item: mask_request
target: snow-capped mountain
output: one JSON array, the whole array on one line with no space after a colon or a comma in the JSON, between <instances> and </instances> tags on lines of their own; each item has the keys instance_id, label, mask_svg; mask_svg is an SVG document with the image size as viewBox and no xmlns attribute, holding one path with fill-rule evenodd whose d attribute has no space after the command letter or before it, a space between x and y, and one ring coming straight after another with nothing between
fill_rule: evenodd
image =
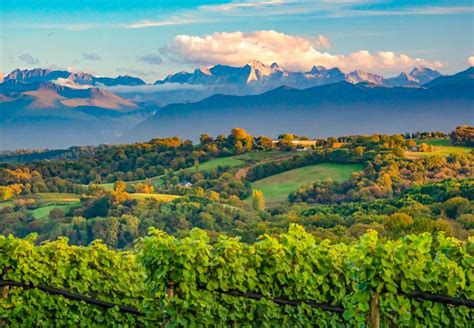
<instances>
[{"instance_id":1,"label":"snow-capped mountain","mask_svg":"<svg viewBox=\"0 0 474 328\"><path fill-rule=\"evenodd\" d=\"M395 77L389 78L384 80L384 85L391 87L399 86L410 87L419 87L443 75L437 71L431 69L426 67L419 66L415 67L410 73L403 72L399 75Z\"/></svg>"},{"instance_id":2,"label":"snow-capped mountain","mask_svg":"<svg viewBox=\"0 0 474 328\"><path fill-rule=\"evenodd\" d=\"M234 91L237 89L242 92L251 93L263 92L281 86L287 86L299 89L303 89L315 86L319 86L344 81L355 84L363 82L367 82L371 84L390 87L399 86L420 86L440 76L439 72L423 67L416 67L409 73L401 73L399 76L391 78L385 78L379 75L359 70L348 73L344 73L338 68L327 68L320 66L314 66L310 71L304 72L295 72L281 69L276 62L269 66L262 63L256 60L252 60L243 67L235 67L222 65L218 65L207 68L198 68L193 73L184 72L168 75L165 79L156 81L156 85L168 83L174 83L212 86L218 88L225 86L230 90ZM230 92L231 95L236 92Z\"/></svg>"}]
</instances>

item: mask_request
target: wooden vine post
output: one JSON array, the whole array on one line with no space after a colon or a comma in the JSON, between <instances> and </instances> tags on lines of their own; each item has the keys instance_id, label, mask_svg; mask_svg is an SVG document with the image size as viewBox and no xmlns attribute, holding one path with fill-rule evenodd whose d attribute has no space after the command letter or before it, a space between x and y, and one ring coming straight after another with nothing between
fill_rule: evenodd
<instances>
[{"instance_id":1,"label":"wooden vine post","mask_svg":"<svg viewBox=\"0 0 474 328\"><path fill-rule=\"evenodd\" d=\"M8 299L9 287L8 285L3 285L5 286L0 287L0 298L6 299L7 297ZM0 318L0 327L4 327L5 325L4 319ZM4 275L8 272L12 270L8 269L7 268L6 272L2 272L1 279L3 279Z\"/></svg>"},{"instance_id":2,"label":"wooden vine post","mask_svg":"<svg viewBox=\"0 0 474 328\"><path fill-rule=\"evenodd\" d=\"M0 287L1 297L2 298L8 298L9 286L2 286L4 287ZM0 327L4 327L5 325L4 319L0 318Z\"/></svg>"},{"instance_id":3,"label":"wooden vine post","mask_svg":"<svg viewBox=\"0 0 474 328\"><path fill-rule=\"evenodd\" d=\"M369 319L368 326L372 328L379 328L380 326L380 315L379 300L379 296L377 293L373 293L371 297L370 306L370 314Z\"/></svg>"},{"instance_id":4,"label":"wooden vine post","mask_svg":"<svg viewBox=\"0 0 474 328\"><path fill-rule=\"evenodd\" d=\"M166 299L171 299L174 295L175 282L172 281L168 281L167 284L165 292ZM168 323L172 318L165 315L163 321L163 327L166 327Z\"/></svg>"}]
</instances>

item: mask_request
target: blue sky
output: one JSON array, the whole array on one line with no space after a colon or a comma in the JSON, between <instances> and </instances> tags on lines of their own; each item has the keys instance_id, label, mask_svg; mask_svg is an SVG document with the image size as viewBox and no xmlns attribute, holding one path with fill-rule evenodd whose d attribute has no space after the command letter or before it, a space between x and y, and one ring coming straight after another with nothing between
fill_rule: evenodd
<instances>
[{"instance_id":1,"label":"blue sky","mask_svg":"<svg viewBox=\"0 0 474 328\"><path fill-rule=\"evenodd\" d=\"M47 67L86 71L99 75L115 76L121 74L137 75L150 82L179 70L190 70L198 66L220 62L237 66L254 57L268 63L275 61L286 68L303 71L313 65L340 66L346 70L359 68L389 75L417 64L426 64L446 73L451 73L468 67L468 57L474 56L474 9L471 1L446 1L322 0L280 0L212 1L202 0L160 1L50 0L2 0L0 25L1 59L0 72L5 74L16 68Z\"/></svg>"}]
</instances>

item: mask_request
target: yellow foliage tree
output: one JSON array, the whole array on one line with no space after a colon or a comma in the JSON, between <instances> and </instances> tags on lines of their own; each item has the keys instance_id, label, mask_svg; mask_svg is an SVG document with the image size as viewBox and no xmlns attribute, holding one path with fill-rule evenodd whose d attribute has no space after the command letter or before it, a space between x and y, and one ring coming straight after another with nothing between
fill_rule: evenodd
<instances>
[{"instance_id":1,"label":"yellow foliage tree","mask_svg":"<svg viewBox=\"0 0 474 328\"><path fill-rule=\"evenodd\" d=\"M263 211L265 208L265 200L264 196L262 192L258 190L254 190L252 193L252 207L257 211Z\"/></svg>"}]
</instances>

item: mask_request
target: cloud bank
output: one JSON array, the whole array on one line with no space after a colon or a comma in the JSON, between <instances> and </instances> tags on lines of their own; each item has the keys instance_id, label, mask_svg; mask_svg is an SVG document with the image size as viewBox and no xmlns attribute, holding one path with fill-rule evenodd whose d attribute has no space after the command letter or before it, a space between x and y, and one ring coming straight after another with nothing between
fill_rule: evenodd
<instances>
[{"instance_id":1,"label":"cloud bank","mask_svg":"<svg viewBox=\"0 0 474 328\"><path fill-rule=\"evenodd\" d=\"M376 53L371 53L366 50L359 50L346 55L328 53L322 50L330 47L330 42L326 37L320 36L313 39L285 34L272 30L263 30L251 32L218 32L208 35L199 36L183 35L178 35L168 42L161 50L162 54L166 56L171 60L181 63L191 63L203 65L212 65L218 63L237 66L246 64L249 60L257 59L266 64L276 62L281 66L290 70L307 70L317 64L328 68L338 67L346 71L361 69L382 73L406 70L419 65L435 68L440 68L444 65L439 61L420 58L414 58L402 53L395 53L391 51L380 51Z\"/></svg>"},{"instance_id":2,"label":"cloud bank","mask_svg":"<svg viewBox=\"0 0 474 328\"><path fill-rule=\"evenodd\" d=\"M73 81L67 78L59 78L57 79L50 82L52 82L56 84L74 89L88 89L93 87L94 86L88 85L83 85L76 83Z\"/></svg>"},{"instance_id":3,"label":"cloud bank","mask_svg":"<svg viewBox=\"0 0 474 328\"><path fill-rule=\"evenodd\" d=\"M193 90L200 91L207 90L208 87L203 85L198 85L175 83L163 83L165 84L153 85L127 86L120 85L116 86L103 87L111 92L119 94L134 93L141 93L148 94L158 92L176 91L185 90Z\"/></svg>"},{"instance_id":4,"label":"cloud bank","mask_svg":"<svg viewBox=\"0 0 474 328\"><path fill-rule=\"evenodd\" d=\"M468 59L468 63L470 66L474 66L474 56L470 56Z\"/></svg>"}]
</instances>

